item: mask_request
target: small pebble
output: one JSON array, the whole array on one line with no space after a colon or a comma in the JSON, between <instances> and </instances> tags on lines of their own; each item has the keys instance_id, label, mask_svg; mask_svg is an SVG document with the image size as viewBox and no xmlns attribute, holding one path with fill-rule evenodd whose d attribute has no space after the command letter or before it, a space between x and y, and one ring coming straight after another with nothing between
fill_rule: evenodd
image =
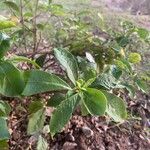
<instances>
[{"instance_id":1,"label":"small pebble","mask_svg":"<svg viewBox=\"0 0 150 150\"><path fill-rule=\"evenodd\" d=\"M94 135L94 133L89 127L85 127L85 126L81 128L83 133L85 134L85 136L89 138L90 137Z\"/></svg>"},{"instance_id":2,"label":"small pebble","mask_svg":"<svg viewBox=\"0 0 150 150\"><path fill-rule=\"evenodd\" d=\"M75 139L73 135L72 134L68 134L70 135L67 135L67 140L73 142L75 141Z\"/></svg>"},{"instance_id":3,"label":"small pebble","mask_svg":"<svg viewBox=\"0 0 150 150\"><path fill-rule=\"evenodd\" d=\"M69 142L65 142L63 146L63 150L74 150L77 145L76 143Z\"/></svg>"}]
</instances>

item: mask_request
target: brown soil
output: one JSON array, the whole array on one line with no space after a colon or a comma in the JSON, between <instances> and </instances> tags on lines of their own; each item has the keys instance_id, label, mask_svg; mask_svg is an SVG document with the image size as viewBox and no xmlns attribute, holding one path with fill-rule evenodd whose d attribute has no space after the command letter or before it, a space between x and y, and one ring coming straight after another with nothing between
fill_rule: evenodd
<instances>
[{"instance_id":1,"label":"brown soil","mask_svg":"<svg viewBox=\"0 0 150 150\"><path fill-rule=\"evenodd\" d=\"M150 146L150 142L149 138L150 138L148 131L149 123L149 118L150 114L149 110L150 106L149 99L150 101L150 96L146 95L138 94L138 99L134 100L129 99L126 95L126 98L128 103L129 111L129 115L135 116L130 118L122 124L114 124L109 118L103 117L90 117L92 116L81 117L79 109L75 112L72 118L61 133L59 133L55 136L53 140L51 139L49 135L43 135L47 140L49 144L49 150L108 150L149 150ZM10 150L27 150L25 149L32 150L30 149L36 150L36 136L38 135L32 136L28 136L26 132L28 119L27 118L27 113L26 109L31 99L27 99L23 101L17 100L11 100L11 105L13 106L13 110L10 116L9 121L10 130L11 134L11 138L9 142ZM50 117L47 117L47 122L49 121ZM140 118L135 118L136 117Z\"/></svg>"}]
</instances>

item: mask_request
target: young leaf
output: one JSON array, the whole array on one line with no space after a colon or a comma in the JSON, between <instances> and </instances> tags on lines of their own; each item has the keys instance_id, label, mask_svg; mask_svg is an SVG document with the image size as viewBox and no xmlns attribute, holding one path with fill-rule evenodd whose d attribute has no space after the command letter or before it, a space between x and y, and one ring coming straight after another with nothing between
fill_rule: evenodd
<instances>
[{"instance_id":1,"label":"young leaf","mask_svg":"<svg viewBox=\"0 0 150 150\"><path fill-rule=\"evenodd\" d=\"M28 134L31 135L36 133L42 130L44 126L45 116L45 109L43 109L45 108L41 109L34 113L29 116L29 121L27 131Z\"/></svg>"},{"instance_id":2,"label":"young leaf","mask_svg":"<svg viewBox=\"0 0 150 150\"><path fill-rule=\"evenodd\" d=\"M37 150L47 150L48 148L48 144L46 140L40 135L38 139L37 146Z\"/></svg>"},{"instance_id":3,"label":"young leaf","mask_svg":"<svg viewBox=\"0 0 150 150\"><path fill-rule=\"evenodd\" d=\"M2 58L9 49L10 45L10 39L6 34L2 33L0 33L0 58Z\"/></svg>"},{"instance_id":4,"label":"young leaf","mask_svg":"<svg viewBox=\"0 0 150 150\"><path fill-rule=\"evenodd\" d=\"M50 91L61 90L66 90L71 89L69 85L67 83L57 76L53 74L48 73L43 71L37 70L31 70L26 72L25 71L24 75L26 83L26 85L22 94L22 95L27 96L33 95L36 94Z\"/></svg>"},{"instance_id":5,"label":"young leaf","mask_svg":"<svg viewBox=\"0 0 150 150\"><path fill-rule=\"evenodd\" d=\"M21 94L24 88L24 79L22 73L10 63L9 63L5 61L6 62L1 62L0 65L0 92L1 94L9 97L18 96Z\"/></svg>"},{"instance_id":6,"label":"young leaf","mask_svg":"<svg viewBox=\"0 0 150 150\"><path fill-rule=\"evenodd\" d=\"M108 91L103 91L103 92L105 95L107 99L107 107L106 111L109 116L116 122L122 122L126 119L127 115L126 106L125 102L120 98L113 94L106 92Z\"/></svg>"},{"instance_id":7,"label":"young leaf","mask_svg":"<svg viewBox=\"0 0 150 150\"><path fill-rule=\"evenodd\" d=\"M9 135L7 124L6 119L2 118L1 116L0 118L0 140L5 140L10 138L10 133Z\"/></svg>"},{"instance_id":8,"label":"young leaf","mask_svg":"<svg viewBox=\"0 0 150 150\"><path fill-rule=\"evenodd\" d=\"M79 98L77 93L76 95L74 95L61 102L59 106L56 109L52 115L50 123L50 131L52 136L56 135L54 134L61 131L62 129L66 124L69 120L71 116L79 101Z\"/></svg>"},{"instance_id":9,"label":"young leaf","mask_svg":"<svg viewBox=\"0 0 150 150\"><path fill-rule=\"evenodd\" d=\"M71 81L75 84L77 82L75 82L78 78L78 66L77 61L73 55L68 51L60 48L58 49L55 48L54 51L54 53L57 59L64 68L66 69L68 77L69 77Z\"/></svg>"},{"instance_id":10,"label":"young leaf","mask_svg":"<svg viewBox=\"0 0 150 150\"><path fill-rule=\"evenodd\" d=\"M84 104L86 107L88 111L89 112L91 113L89 114L96 115L102 115L104 114L106 110L107 100L104 94L100 91L96 89L91 88L87 88L86 91L83 91L82 99L83 99Z\"/></svg>"}]
</instances>

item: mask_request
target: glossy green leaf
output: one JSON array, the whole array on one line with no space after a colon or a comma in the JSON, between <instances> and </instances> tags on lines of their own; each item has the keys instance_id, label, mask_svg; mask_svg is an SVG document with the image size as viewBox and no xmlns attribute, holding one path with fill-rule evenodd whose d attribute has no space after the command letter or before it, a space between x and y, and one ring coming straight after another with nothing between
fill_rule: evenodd
<instances>
[{"instance_id":1,"label":"glossy green leaf","mask_svg":"<svg viewBox=\"0 0 150 150\"><path fill-rule=\"evenodd\" d=\"M51 91L62 90L66 90L71 89L69 85L67 83L57 76L53 74L48 73L43 71L37 70L29 70L31 71L26 71L24 74L25 79L26 83L26 85L22 94L22 95L27 96L28 96L40 93Z\"/></svg>"},{"instance_id":2,"label":"glossy green leaf","mask_svg":"<svg viewBox=\"0 0 150 150\"><path fill-rule=\"evenodd\" d=\"M22 73L10 63L8 62L0 62L0 92L1 94L9 97L18 96L21 94L24 88L24 79Z\"/></svg>"},{"instance_id":3,"label":"glossy green leaf","mask_svg":"<svg viewBox=\"0 0 150 150\"><path fill-rule=\"evenodd\" d=\"M88 111L89 112L91 113L89 114L96 115L104 115L104 114L106 110L107 100L104 94L99 90L91 88L87 88L86 91L83 91L83 97L82 97L84 104L86 107Z\"/></svg>"},{"instance_id":4,"label":"glossy green leaf","mask_svg":"<svg viewBox=\"0 0 150 150\"><path fill-rule=\"evenodd\" d=\"M108 91L103 91L103 92L105 95L107 99L107 106L106 113L116 122L122 122L126 119L127 115L126 106L125 102L120 98L113 94L106 92Z\"/></svg>"},{"instance_id":5,"label":"glossy green leaf","mask_svg":"<svg viewBox=\"0 0 150 150\"><path fill-rule=\"evenodd\" d=\"M43 109L45 108L41 109L34 113L29 116L29 121L27 129L27 133L30 135L34 134L40 131L42 131L43 127L44 127L45 117L45 109Z\"/></svg>"},{"instance_id":6,"label":"glossy green leaf","mask_svg":"<svg viewBox=\"0 0 150 150\"><path fill-rule=\"evenodd\" d=\"M48 148L48 144L46 140L47 139L45 139L40 135L38 139L37 146L37 150L47 150Z\"/></svg>"},{"instance_id":7,"label":"glossy green leaf","mask_svg":"<svg viewBox=\"0 0 150 150\"><path fill-rule=\"evenodd\" d=\"M60 104L53 113L51 118L50 125L50 131L52 136L56 135L54 134L61 131L62 129L66 124L69 120L72 115L73 112L77 105L79 101L79 98L77 93L76 95L74 95L61 102Z\"/></svg>"},{"instance_id":8,"label":"glossy green leaf","mask_svg":"<svg viewBox=\"0 0 150 150\"><path fill-rule=\"evenodd\" d=\"M52 107L57 107L64 99L65 101L65 95L61 93L56 93L48 100L47 105L47 106Z\"/></svg>"},{"instance_id":9,"label":"glossy green leaf","mask_svg":"<svg viewBox=\"0 0 150 150\"><path fill-rule=\"evenodd\" d=\"M7 117L9 114L11 110L11 108L9 104L7 102L0 100L0 117Z\"/></svg>"},{"instance_id":10,"label":"glossy green leaf","mask_svg":"<svg viewBox=\"0 0 150 150\"><path fill-rule=\"evenodd\" d=\"M0 140L5 140L10 138L10 133L9 135L7 124L6 119L2 118L1 116L0 118Z\"/></svg>"},{"instance_id":11,"label":"glossy green leaf","mask_svg":"<svg viewBox=\"0 0 150 150\"><path fill-rule=\"evenodd\" d=\"M75 84L75 82L78 78L78 67L77 60L75 58L69 51L59 48L60 49L54 49L54 52L55 56L62 66L66 69L68 77L69 77L71 81Z\"/></svg>"},{"instance_id":12,"label":"glossy green leaf","mask_svg":"<svg viewBox=\"0 0 150 150\"><path fill-rule=\"evenodd\" d=\"M6 53L9 49L10 47L10 39L6 34L2 33L0 33L0 58L2 58Z\"/></svg>"}]
</instances>

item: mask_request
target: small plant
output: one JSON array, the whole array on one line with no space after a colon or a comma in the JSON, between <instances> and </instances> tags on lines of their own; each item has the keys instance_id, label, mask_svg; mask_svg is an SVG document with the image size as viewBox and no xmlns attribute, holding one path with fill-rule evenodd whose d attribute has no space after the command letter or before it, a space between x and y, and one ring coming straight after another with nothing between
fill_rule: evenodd
<instances>
[{"instance_id":1,"label":"small plant","mask_svg":"<svg viewBox=\"0 0 150 150\"><path fill-rule=\"evenodd\" d=\"M61 48L54 50L54 54L61 64L66 70L68 76L71 82L70 85L62 81L54 80L54 78L50 81L54 84L51 83L51 89L50 89L47 81L43 82L42 80L48 80L45 78L50 77L50 75L44 76L40 79L40 71L36 71L36 73L29 77L22 95L28 96L46 91L43 87L47 86L47 91L53 90L59 90L58 87L55 89L55 85L59 86L66 90L66 94L57 94L52 97L47 103L47 107L52 106L56 108L52 115L50 122L50 130L52 137L56 133L61 131L62 129L69 120L76 107L80 106L82 111L83 115L91 114L92 115L103 115L107 114L111 117L117 122L122 122L127 116L126 107L125 103L122 99L118 97L106 90L93 88L92 85L96 78L95 74L91 79L90 77L85 80L81 78L79 72L81 71L79 68L78 63L75 57L69 52ZM40 105L38 111L34 112L31 116L29 121L28 132L30 134L32 134L39 130L44 123L44 108ZM33 103L31 109L32 108L36 108L37 103ZM38 87L35 91L33 88L33 86ZM36 81L41 80L38 85L37 85ZM37 126L37 121L38 123L39 126ZM42 74L45 75L41 72Z\"/></svg>"},{"instance_id":2,"label":"small plant","mask_svg":"<svg viewBox=\"0 0 150 150\"><path fill-rule=\"evenodd\" d=\"M111 33L111 37L107 32L101 32L107 34L107 38L95 35L91 31L90 22L85 23L82 17L73 15L73 18L65 18L63 23L60 21L61 26L56 27L56 32L54 40L54 47L64 47L62 48L54 48L54 55L66 73L67 78L63 79L57 75L43 71L42 70L35 60L20 56L12 55L11 57L5 56L10 47L10 37L3 32L0 33L0 94L7 97L17 97L20 99L31 96L31 103L28 109L29 114L28 116L29 120L27 130L28 135L38 134L37 149L41 149L41 142L47 149L48 145L42 135L43 132L49 133L50 131L52 138L56 133L60 132L67 123L76 109L80 107L82 115L86 115L99 116L106 115L116 122L123 122L127 117L126 102L118 96L121 90L125 89L129 91L129 96L134 98L137 88L145 92L149 92L149 86L137 73L133 66L142 60L141 56L136 52L131 53L127 51L130 41L131 36L136 32L141 39L148 40L149 33L145 29L138 28L127 22L123 24L124 30L122 34L118 33ZM3 17L0 21L0 31L14 27L15 27L16 32L14 33L22 36L16 39L16 41L24 40L24 45L25 49L28 48L25 37L29 37L32 35L32 44L28 43L33 49L36 54L40 41L39 34L45 27L47 23L39 24L37 22L36 17L42 14L37 10L40 9L46 13L50 11L51 17L64 16L65 13L61 5L53 4L51 2L41 5L40 1L36 0L36 5L34 9L31 7L34 5L32 2L20 0L20 6L16 3L8 1L4 2L17 17L20 21L21 28L16 27L15 18L9 20ZM0 150L2 146L8 148L7 141L10 137L7 125L7 119L11 110L9 104L5 101L0 100ZM37 99L33 95L42 94L40 93L51 92L53 95L47 102L42 99ZM18 63L26 61L32 65L34 69L28 70L24 70L18 69ZM54 110L51 116L49 125L45 125L46 113L46 109L53 106Z\"/></svg>"}]
</instances>

